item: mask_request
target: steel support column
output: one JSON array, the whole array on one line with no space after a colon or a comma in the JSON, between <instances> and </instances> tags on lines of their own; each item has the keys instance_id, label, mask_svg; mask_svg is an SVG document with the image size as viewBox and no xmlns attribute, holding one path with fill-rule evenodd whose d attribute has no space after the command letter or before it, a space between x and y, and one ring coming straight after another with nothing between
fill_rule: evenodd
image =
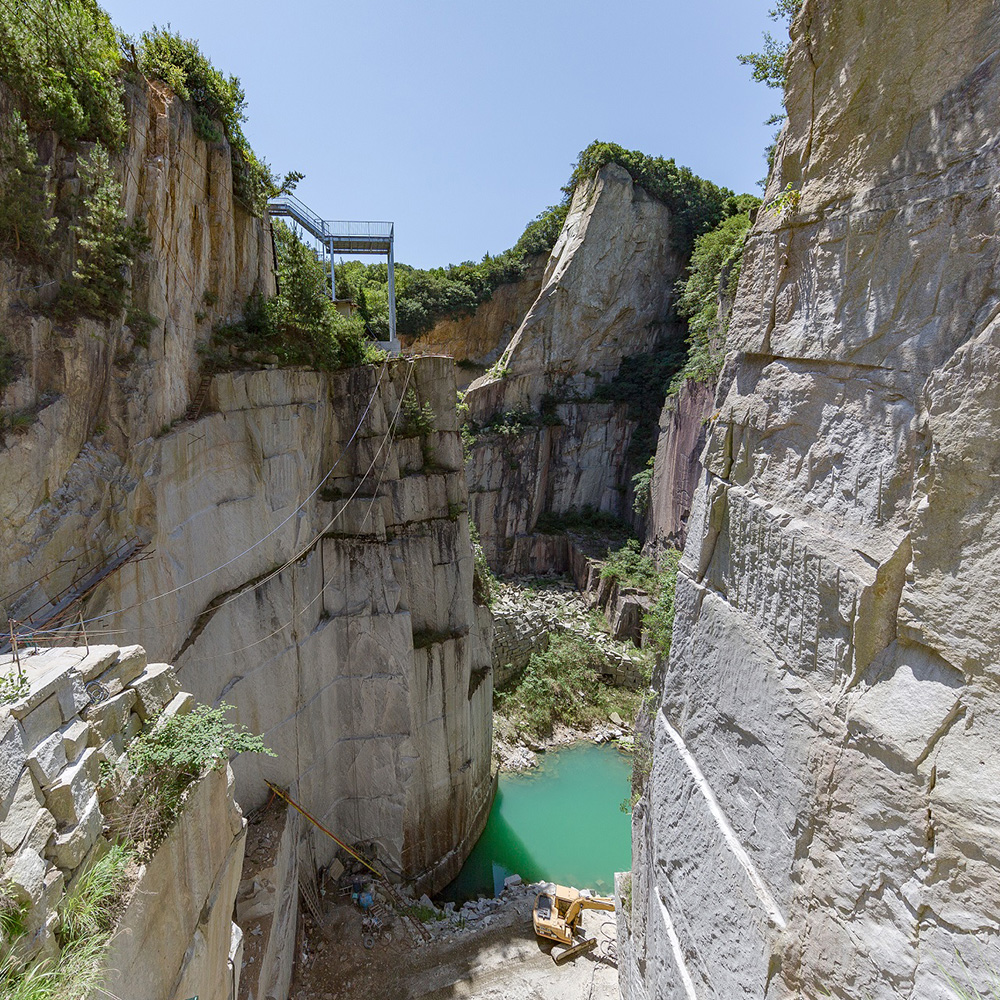
<instances>
[{"instance_id":1,"label":"steel support column","mask_svg":"<svg viewBox=\"0 0 1000 1000\"><path fill-rule=\"evenodd\" d=\"M396 342L396 308L395 293L394 270L394 232L391 230L389 240L387 277L388 289L389 323L390 341Z\"/></svg>"}]
</instances>

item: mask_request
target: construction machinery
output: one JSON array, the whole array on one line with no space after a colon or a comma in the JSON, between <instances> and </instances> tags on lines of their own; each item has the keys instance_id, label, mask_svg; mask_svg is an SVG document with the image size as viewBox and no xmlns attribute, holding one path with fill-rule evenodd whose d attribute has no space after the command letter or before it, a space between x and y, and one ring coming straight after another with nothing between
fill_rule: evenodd
<instances>
[{"instance_id":1,"label":"construction machinery","mask_svg":"<svg viewBox=\"0 0 1000 1000\"><path fill-rule=\"evenodd\" d=\"M580 924L583 911L589 909L614 911L615 905L613 898L596 896L588 890L582 890L549 883L536 897L533 912L533 925L536 935L566 946L568 950L552 956L557 964L593 949L597 939L586 939L574 943L574 937L582 931Z\"/></svg>"}]
</instances>

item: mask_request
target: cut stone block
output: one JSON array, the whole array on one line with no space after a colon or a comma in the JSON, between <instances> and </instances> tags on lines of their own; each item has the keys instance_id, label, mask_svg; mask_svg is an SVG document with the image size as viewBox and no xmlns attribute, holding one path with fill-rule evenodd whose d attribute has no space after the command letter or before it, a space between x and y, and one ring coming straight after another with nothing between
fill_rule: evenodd
<instances>
[{"instance_id":1,"label":"cut stone block","mask_svg":"<svg viewBox=\"0 0 1000 1000\"><path fill-rule=\"evenodd\" d=\"M89 703L90 699L87 693L81 676L75 669L66 674L66 682L58 688L57 696L63 719L67 723L75 718Z\"/></svg>"},{"instance_id":2,"label":"cut stone block","mask_svg":"<svg viewBox=\"0 0 1000 1000\"><path fill-rule=\"evenodd\" d=\"M44 740L28 755L27 762L32 773L42 788L46 788L56 781L66 765L66 758L62 731L57 730Z\"/></svg>"},{"instance_id":3,"label":"cut stone block","mask_svg":"<svg viewBox=\"0 0 1000 1000\"><path fill-rule=\"evenodd\" d=\"M45 794L46 805L55 817L60 827L71 826L79 823L96 791L98 775L98 749L90 748L85 752L77 763L64 770L59 779Z\"/></svg>"},{"instance_id":4,"label":"cut stone block","mask_svg":"<svg viewBox=\"0 0 1000 1000\"><path fill-rule=\"evenodd\" d=\"M115 734L122 734L128 719L128 715L136 701L136 693L130 689L104 701L93 705L84 710L84 718L91 724L90 746L99 746Z\"/></svg>"},{"instance_id":5,"label":"cut stone block","mask_svg":"<svg viewBox=\"0 0 1000 1000\"><path fill-rule=\"evenodd\" d=\"M113 765L116 764L122 755L124 748L124 742L121 734L115 733L106 741L97 748L98 762L106 762Z\"/></svg>"},{"instance_id":6,"label":"cut stone block","mask_svg":"<svg viewBox=\"0 0 1000 1000\"><path fill-rule=\"evenodd\" d=\"M71 891L79 878L89 870L95 864L109 853L111 846L110 842L101 834L95 841L87 855L81 863L68 878L66 885L67 891Z\"/></svg>"},{"instance_id":7,"label":"cut stone block","mask_svg":"<svg viewBox=\"0 0 1000 1000\"><path fill-rule=\"evenodd\" d=\"M4 802L15 786L26 763L26 753L23 730L19 722L7 711L1 711L0 716L0 802Z\"/></svg>"},{"instance_id":8,"label":"cut stone block","mask_svg":"<svg viewBox=\"0 0 1000 1000\"><path fill-rule=\"evenodd\" d=\"M194 708L195 702L193 694L186 692L181 692L174 697L166 706L163 711L163 716L167 717L187 714Z\"/></svg>"},{"instance_id":9,"label":"cut stone block","mask_svg":"<svg viewBox=\"0 0 1000 1000\"><path fill-rule=\"evenodd\" d=\"M31 850L22 850L13 859L4 872L4 880L18 903L34 906L41 900L44 892L44 881L48 866L38 852Z\"/></svg>"},{"instance_id":10,"label":"cut stone block","mask_svg":"<svg viewBox=\"0 0 1000 1000\"><path fill-rule=\"evenodd\" d=\"M62 731L63 740L67 761L74 762L86 748L89 740L90 726L84 721L78 719L65 726Z\"/></svg>"},{"instance_id":11,"label":"cut stone block","mask_svg":"<svg viewBox=\"0 0 1000 1000\"><path fill-rule=\"evenodd\" d=\"M146 667L146 654L143 647L137 645L122 648L119 653L119 658L105 671L96 677L96 682L111 696L118 694L142 674Z\"/></svg>"},{"instance_id":12,"label":"cut stone block","mask_svg":"<svg viewBox=\"0 0 1000 1000\"><path fill-rule=\"evenodd\" d=\"M16 718L22 719L57 692L64 682L65 675L74 667L79 658L70 650L52 650L36 658L31 656L21 658L22 670L30 685L28 693L10 704L10 711ZM16 673L16 667L8 662L4 667L4 672Z\"/></svg>"},{"instance_id":13,"label":"cut stone block","mask_svg":"<svg viewBox=\"0 0 1000 1000\"><path fill-rule=\"evenodd\" d=\"M156 716L180 691L180 683L171 665L170 664L150 664L133 682L131 686L137 695L136 711L143 721L148 721Z\"/></svg>"},{"instance_id":14,"label":"cut stone block","mask_svg":"<svg viewBox=\"0 0 1000 1000\"><path fill-rule=\"evenodd\" d=\"M24 840L23 847L43 854L52 835L56 832L57 826L55 818L48 809L43 808L38 811L33 825Z\"/></svg>"},{"instance_id":15,"label":"cut stone block","mask_svg":"<svg viewBox=\"0 0 1000 1000\"><path fill-rule=\"evenodd\" d=\"M21 717L21 724L23 728L26 749L30 749L36 746L59 729L63 723L63 717L57 697L53 696L41 702L28 713Z\"/></svg>"},{"instance_id":16,"label":"cut stone block","mask_svg":"<svg viewBox=\"0 0 1000 1000\"><path fill-rule=\"evenodd\" d=\"M126 745L132 741L139 733L143 727L143 722L137 713L133 712L129 716L123 734L123 738Z\"/></svg>"},{"instance_id":17,"label":"cut stone block","mask_svg":"<svg viewBox=\"0 0 1000 1000\"><path fill-rule=\"evenodd\" d=\"M102 832L103 826L103 817L100 810L97 796L95 793L85 808L83 817L77 825L63 832L57 832L50 842L46 854L56 865L65 870L73 870L80 864Z\"/></svg>"},{"instance_id":18,"label":"cut stone block","mask_svg":"<svg viewBox=\"0 0 1000 1000\"><path fill-rule=\"evenodd\" d=\"M0 823L0 840L6 853L13 853L20 847L35 821L38 812L44 803L41 791L30 770L25 767L7 805L3 819Z\"/></svg>"},{"instance_id":19,"label":"cut stone block","mask_svg":"<svg viewBox=\"0 0 1000 1000\"><path fill-rule=\"evenodd\" d=\"M81 675L85 684L95 679L119 658L120 651L119 647L111 645L91 646L89 654L77 665L77 669Z\"/></svg>"}]
</instances>

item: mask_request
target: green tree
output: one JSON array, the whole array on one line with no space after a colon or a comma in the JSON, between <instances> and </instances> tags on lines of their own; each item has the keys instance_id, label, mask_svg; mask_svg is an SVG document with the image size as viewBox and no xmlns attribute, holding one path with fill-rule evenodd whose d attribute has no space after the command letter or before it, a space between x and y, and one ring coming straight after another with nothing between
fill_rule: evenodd
<instances>
[{"instance_id":1,"label":"green tree","mask_svg":"<svg viewBox=\"0 0 1000 1000\"><path fill-rule=\"evenodd\" d=\"M764 83L769 87L783 90L787 81L786 58L789 42L776 39L769 31L763 34L763 48L759 51L742 54L737 57L740 63L751 68L752 77L755 81ZM775 6L768 11L768 16L771 20L784 23L787 29L801 8L803 0L777 0Z\"/></svg>"},{"instance_id":2,"label":"green tree","mask_svg":"<svg viewBox=\"0 0 1000 1000\"><path fill-rule=\"evenodd\" d=\"M688 320L687 357L683 367L672 382L671 389L675 392L684 380L706 381L714 378L721 366L723 355L720 342L724 340L731 306L738 283L746 234L750 226L750 212L762 204L760 199L750 195L743 195L734 201L735 212L713 229L697 238L686 278L678 283L677 312ZM720 303L726 307L726 314L719 316Z\"/></svg>"},{"instance_id":3,"label":"green tree","mask_svg":"<svg viewBox=\"0 0 1000 1000\"><path fill-rule=\"evenodd\" d=\"M227 141L230 145L234 192L237 198L257 216L264 214L268 198L292 190L303 175L293 170L280 182L265 162L257 157L243 133L242 126L247 120L245 92L238 77L222 73L205 57L196 41L156 26L140 36L139 67L149 77L162 80L183 100L191 103L195 130L200 137L210 142Z\"/></svg>"},{"instance_id":4,"label":"green tree","mask_svg":"<svg viewBox=\"0 0 1000 1000\"><path fill-rule=\"evenodd\" d=\"M14 111L6 120L0 123L0 246L4 251L32 261L41 261L49 255L51 248L51 239L57 220L51 215L52 197L47 191L49 172L39 161L20 112Z\"/></svg>"},{"instance_id":5,"label":"green tree","mask_svg":"<svg viewBox=\"0 0 1000 1000\"><path fill-rule=\"evenodd\" d=\"M75 258L71 281L62 286L56 310L65 316L82 314L102 319L113 318L123 311L127 302L127 270L132 264L136 251L148 244L139 228L126 226L126 213L121 204L121 187L114 175L107 149L97 143L88 158L79 160L79 170L83 191L79 212L69 228L75 239Z\"/></svg>"},{"instance_id":6,"label":"green tree","mask_svg":"<svg viewBox=\"0 0 1000 1000\"><path fill-rule=\"evenodd\" d=\"M108 16L101 10L95 0L35 0L0 4L0 76L17 94L31 130L55 129L64 141L90 140L103 142L116 149L124 142L127 128L124 113L118 36Z\"/></svg>"}]
</instances>

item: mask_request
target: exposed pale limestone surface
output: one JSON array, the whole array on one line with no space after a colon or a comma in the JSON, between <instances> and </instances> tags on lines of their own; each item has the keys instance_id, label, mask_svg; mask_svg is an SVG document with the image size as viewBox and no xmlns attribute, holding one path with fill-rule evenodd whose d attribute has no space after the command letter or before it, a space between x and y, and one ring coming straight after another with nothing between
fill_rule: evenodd
<instances>
[{"instance_id":1,"label":"exposed pale limestone surface","mask_svg":"<svg viewBox=\"0 0 1000 1000\"><path fill-rule=\"evenodd\" d=\"M381 842L387 860L434 886L453 875L484 823L490 799L490 625L471 605L472 564L461 444L457 433L453 365L442 359L390 366L386 373L364 367L329 378L304 370L218 376L206 400L207 417L195 423L180 420L199 382L196 343L207 339L213 322L239 312L250 292L273 289L267 228L232 200L229 149L196 139L189 111L155 85L129 89L130 143L121 165L126 211L146 221L153 247L134 270L133 304L163 319L145 351L119 323L56 329L45 316L19 309L13 292L26 276L3 262L5 336L27 359L26 373L3 398L5 406L46 404L25 434L9 438L0 467L0 597L4 614L42 622L67 594L90 592L84 616L139 605L133 610L91 624L90 640L139 638L155 658L176 663L199 700L237 703L240 720L273 739L281 760L266 776L292 787L346 837ZM91 680L100 684L109 698L86 709L91 747L118 742L133 715L144 718L146 685L123 691L132 678L96 673L64 693L65 707L52 696L23 721L40 782L58 767L64 740L40 748L34 729L48 737ZM436 428L422 439L407 436L399 402L407 385L434 407ZM269 794L258 769L240 770L240 800L251 807ZM72 179L76 165L59 146L49 152L56 175ZM76 838L59 847L65 853L86 844Z\"/></svg>"},{"instance_id":2,"label":"exposed pale limestone surface","mask_svg":"<svg viewBox=\"0 0 1000 1000\"><path fill-rule=\"evenodd\" d=\"M613 377L625 357L650 352L676 331L667 320L682 263L672 245L670 210L633 183L626 169L611 163L577 188L561 234L546 265L541 291L492 372L472 383L466 398L472 420L483 425L498 414L535 410L535 422L516 434L483 432L477 439L469 465L470 503L488 561L495 569L517 573L537 571L523 548L542 510L558 513L589 506L629 519L632 515L631 473L625 460L635 427L622 404L586 402L598 384ZM545 396L558 404L544 421L537 412Z\"/></svg>"},{"instance_id":3,"label":"exposed pale limestone surface","mask_svg":"<svg viewBox=\"0 0 1000 1000\"><path fill-rule=\"evenodd\" d=\"M622 357L652 350L662 336L674 292L672 279L680 275L683 264L672 244L671 214L665 205L635 185L625 168L613 163L602 167L593 178L578 185L563 227L546 266L541 290L497 365L508 372L504 378L504 408L534 407L545 392L589 391L597 376L608 377L618 370ZM495 374L474 382L470 399L474 417L486 416L500 408L476 391L497 378Z\"/></svg>"},{"instance_id":4,"label":"exposed pale limestone surface","mask_svg":"<svg viewBox=\"0 0 1000 1000\"><path fill-rule=\"evenodd\" d=\"M305 821L297 811L276 800L264 813L259 823L254 815L249 818L246 856L236 904L236 919L244 934L244 962L239 985L239 1000L260 1000L287 996L296 958L299 900L299 841Z\"/></svg>"},{"instance_id":5,"label":"exposed pale limestone surface","mask_svg":"<svg viewBox=\"0 0 1000 1000\"><path fill-rule=\"evenodd\" d=\"M0 806L0 880L25 908L25 934L15 945L22 960L58 959L59 947L55 936L56 910L66 889L109 850L111 796L98 794L99 766L109 753L87 745L95 724L86 707L49 721L54 730L33 748L31 734L51 703L68 704L83 678L97 676L142 686L146 711L158 715L179 687L175 674L163 663L147 671L143 648L102 646L20 652L20 662L29 690L2 710L7 727L7 749L21 748L5 757L9 767L19 766L19 776ZM193 982L220 998L234 999L234 971L228 964L235 932L231 920L242 858L243 820L234 799L232 774L226 767L193 784L185 806L166 840L143 869L103 961L109 970L108 989L122 997L142 996L158 1000L181 1000L194 994L188 988ZM141 726L138 716L127 714L107 736L118 741L115 760ZM13 656L0 657L0 674L17 671ZM44 781L37 780L39 749L46 746ZM155 686L148 682L152 673L160 680ZM133 688L122 692L136 699Z\"/></svg>"},{"instance_id":6,"label":"exposed pale limestone surface","mask_svg":"<svg viewBox=\"0 0 1000 1000\"><path fill-rule=\"evenodd\" d=\"M707 436L706 427L714 406L714 384L687 381L676 394L667 399L661 414L648 512L646 541L655 551L665 547L682 548L685 541L694 495L702 476L701 456Z\"/></svg>"},{"instance_id":7,"label":"exposed pale limestone surface","mask_svg":"<svg viewBox=\"0 0 1000 1000\"><path fill-rule=\"evenodd\" d=\"M116 164L129 221L143 222L151 241L150 250L140 255L132 274L132 309L153 314L160 324L150 331L148 348L139 347L131 330L120 322L101 324L89 319L62 325L33 308L56 293L54 284L32 291L39 277L0 259L0 321L7 343L25 359L24 374L0 396L4 409L37 409L37 419L21 433L5 437L0 465L0 531L5 559L0 578L0 607L13 617L45 607L46 600L83 581L148 539L149 498L143 483L156 450L153 437L183 415L199 384L197 344L207 341L214 323L239 315L248 294L273 291L270 236L265 223L253 216L233 198L229 148L225 143L209 144L195 136L190 110L158 84L126 86L130 142ZM49 136L43 153L61 192L78 185L76 155ZM45 570L34 560L41 553Z\"/></svg>"},{"instance_id":8,"label":"exposed pale limestone surface","mask_svg":"<svg viewBox=\"0 0 1000 1000\"><path fill-rule=\"evenodd\" d=\"M955 996L945 975L985 990L1000 962L1000 864L995 833L1000 814L998 633L996 443L1000 421L996 270L997 178L998 19L995 4L971 0L960 11L926 3L807 0L794 28L787 123L766 197L773 199L790 183L801 193L797 208L761 212L749 242L729 335L729 349L678 583L674 642L655 725L653 773L635 814L632 934L621 969L625 998L850 997L937 1000Z\"/></svg>"},{"instance_id":9,"label":"exposed pale limestone surface","mask_svg":"<svg viewBox=\"0 0 1000 1000\"><path fill-rule=\"evenodd\" d=\"M439 320L432 329L406 344L405 353L417 355L426 354L443 354L453 357L457 361L470 361L485 368L493 364L507 347L539 293L546 270L548 255L539 255L528 259L524 275L517 281L498 286L488 300L480 304L472 315Z\"/></svg>"},{"instance_id":10,"label":"exposed pale limestone surface","mask_svg":"<svg viewBox=\"0 0 1000 1000\"><path fill-rule=\"evenodd\" d=\"M178 821L145 869L104 958L108 969L107 990L120 997L140 997L155 1000L183 1000L194 995L235 999L239 969L230 965L230 950L234 937L239 938L239 929L231 920L239 882L245 841L245 824L233 798L232 775L228 768L211 772L191 788ZM92 1000L106 995L98 990Z\"/></svg>"},{"instance_id":11,"label":"exposed pale limestone surface","mask_svg":"<svg viewBox=\"0 0 1000 1000\"><path fill-rule=\"evenodd\" d=\"M238 799L250 809L269 797L265 778L290 789L306 808L344 839L378 843L384 859L432 889L451 880L484 825L491 797L490 762L492 706L491 619L472 603L472 561L463 460L454 405L453 365L449 359L424 358L326 376L299 370L219 375L212 384L209 415L144 444L147 469L140 488L150 542L146 558L127 562L103 581L88 606L88 618L103 610L130 609L88 626L96 639L104 626L145 638L151 656L176 663L182 684L201 701L233 703L236 720L262 735L278 756L237 761ZM95 677L111 697L86 709L94 747L122 728L130 711L144 717L146 691L169 695L142 661L123 679L121 662ZM423 438L408 436L400 401L410 389L435 412L435 428ZM319 864L329 859L336 845L313 832Z\"/></svg>"}]
</instances>

